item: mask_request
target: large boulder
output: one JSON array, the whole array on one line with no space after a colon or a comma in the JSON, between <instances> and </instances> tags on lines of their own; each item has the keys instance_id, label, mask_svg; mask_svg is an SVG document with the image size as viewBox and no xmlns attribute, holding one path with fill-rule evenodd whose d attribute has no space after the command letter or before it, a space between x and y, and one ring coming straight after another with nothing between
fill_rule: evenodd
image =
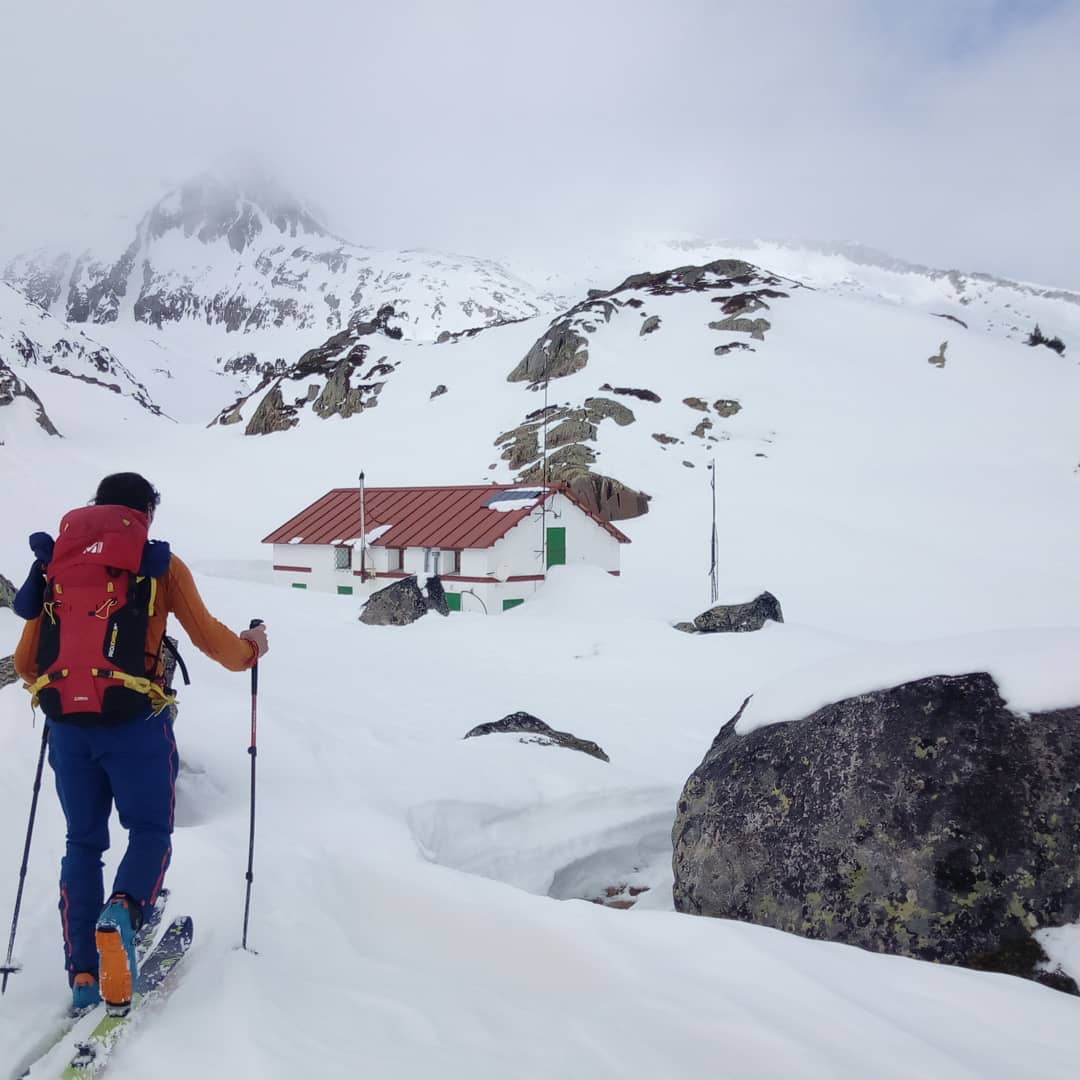
<instances>
[{"instance_id":1,"label":"large boulder","mask_svg":"<svg viewBox=\"0 0 1080 1080\"><path fill-rule=\"evenodd\" d=\"M16 589L13 583L8 579L4 575L0 574L0 608L12 608L16 593Z\"/></svg>"},{"instance_id":2,"label":"large boulder","mask_svg":"<svg viewBox=\"0 0 1080 1080\"><path fill-rule=\"evenodd\" d=\"M1034 976L1040 949L1030 934L1037 928L1061 926L1080 919L1080 707L1022 716L1008 710L991 675L933 676L831 704L802 719L737 733L741 711L721 730L682 793L673 830L674 903L678 911L748 921L815 938L858 945L874 951Z\"/></svg>"},{"instance_id":3,"label":"large boulder","mask_svg":"<svg viewBox=\"0 0 1080 1080\"><path fill-rule=\"evenodd\" d=\"M5 657L0 657L0 689L18 681L18 677L15 672L13 655Z\"/></svg>"},{"instance_id":4,"label":"large boulder","mask_svg":"<svg viewBox=\"0 0 1080 1080\"><path fill-rule=\"evenodd\" d=\"M557 746L582 752L606 762L610 760L607 754L593 741L581 739L570 733L555 730L541 720L524 711L519 711L508 715L499 721L479 725L467 732L464 739L498 733L519 733L529 737L519 740L524 743L534 743L547 746Z\"/></svg>"},{"instance_id":5,"label":"large boulder","mask_svg":"<svg viewBox=\"0 0 1080 1080\"><path fill-rule=\"evenodd\" d=\"M360 616L360 621L368 625L399 626L411 624L432 609L443 615L449 615L449 608L440 578L433 576L427 579L426 592L419 585L418 578L414 575L401 579L371 594L367 600Z\"/></svg>"},{"instance_id":6,"label":"large boulder","mask_svg":"<svg viewBox=\"0 0 1080 1080\"><path fill-rule=\"evenodd\" d=\"M744 632L760 630L766 621L784 622L783 616L779 600L770 592L764 591L753 600L747 603L717 605L697 616L693 621L693 630L704 633L729 632ZM680 629L686 628L686 624L679 624Z\"/></svg>"}]
</instances>

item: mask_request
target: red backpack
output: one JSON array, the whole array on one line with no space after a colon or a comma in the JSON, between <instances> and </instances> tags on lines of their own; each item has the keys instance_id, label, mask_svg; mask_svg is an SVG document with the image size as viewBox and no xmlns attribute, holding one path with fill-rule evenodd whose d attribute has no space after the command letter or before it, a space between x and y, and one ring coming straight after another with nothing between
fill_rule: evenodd
<instances>
[{"instance_id":1,"label":"red backpack","mask_svg":"<svg viewBox=\"0 0 1080 1080\"><path fill-rule=\"evenodd\" d=\"M37 657L38 680L28 688L51 720L102 723L122 722L164 710L174 700L154 678L159 656L147 653L148 618L153 614L157 590L156 578L139 574L148 535L148 515L123 506L97 505L72 510L63 518L51 561L46 568L46 584Z\"/></svg>"}]
</instances>

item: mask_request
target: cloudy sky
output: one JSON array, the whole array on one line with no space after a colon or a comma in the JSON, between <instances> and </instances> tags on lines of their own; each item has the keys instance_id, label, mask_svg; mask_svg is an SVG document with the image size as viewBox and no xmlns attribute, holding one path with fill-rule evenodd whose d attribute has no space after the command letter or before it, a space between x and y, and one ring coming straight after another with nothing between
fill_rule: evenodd
<instances>
[{"instance_id":1,"label":"cloudy sky","mask_svg":"<svg viewBox=\"0 0 1080 1080\"><path fill-rule=\"evenodd\" d=\"M912 260L1080 288L1080 0L553 0L527 5L495 0L185 0L184 4L121 0L35 0L5 12L0 51L0 252L39 242L91 243L123 232L169 184L221 163L258 161L320 210L333 229L360 243L566 259L642 232L859 241Z\"/></svg>"}]
</instances>

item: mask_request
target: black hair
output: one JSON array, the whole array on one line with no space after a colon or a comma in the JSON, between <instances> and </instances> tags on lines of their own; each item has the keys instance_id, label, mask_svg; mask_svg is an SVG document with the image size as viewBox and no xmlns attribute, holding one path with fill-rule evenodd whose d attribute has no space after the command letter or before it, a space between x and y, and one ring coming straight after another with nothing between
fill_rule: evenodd
<instances>
[{"instance_id":1,"label":"black hair","mask_svg":"<svg viewBox=\"0 0 1080 1080\"><path fill-rule=\"evenodd\" d=\"M160 494L151 483L139 474L130 472L107 475L99 484L93 502L97 505L122 505L141 512L148 513L156 509L160 502Z\"/></svg>"}]
</instances>

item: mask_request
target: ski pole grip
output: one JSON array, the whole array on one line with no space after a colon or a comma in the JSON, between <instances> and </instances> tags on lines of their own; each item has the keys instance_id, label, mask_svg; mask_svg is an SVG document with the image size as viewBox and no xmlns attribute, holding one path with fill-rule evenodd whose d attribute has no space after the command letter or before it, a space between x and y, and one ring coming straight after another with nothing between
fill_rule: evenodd
<instances>
[{"instance_id":1,"label":"ski pole grip","mask_svg":"<svg viewBox=\"0 0 1080 1080\"><path fill-rule=\"evenodd\" d=\"M252 693L256 694L258 685L258 655L255 662L250 669L251 673ZM263 620L256 618L250 619L249 629L253 629L259 626L263 625Z\"/></svg>"}]
</instances>

